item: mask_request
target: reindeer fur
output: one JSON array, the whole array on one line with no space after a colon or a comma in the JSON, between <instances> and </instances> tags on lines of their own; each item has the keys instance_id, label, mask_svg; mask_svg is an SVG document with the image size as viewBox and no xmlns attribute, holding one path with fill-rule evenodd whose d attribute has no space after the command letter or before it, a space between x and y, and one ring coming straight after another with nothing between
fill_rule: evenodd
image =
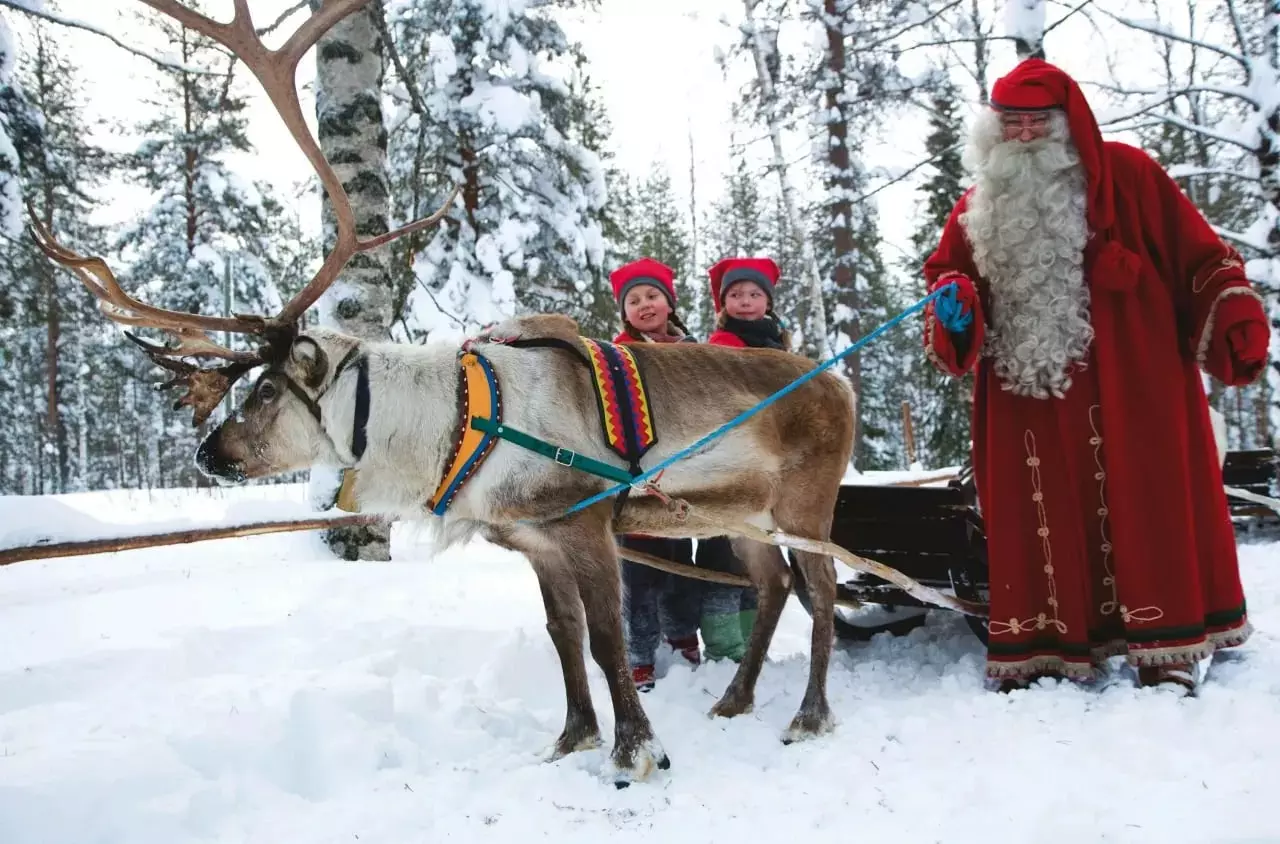
<instances>
[{"instance_id":1,"label":"reindeer fur","mask_svg":"<svg viewBox=\"0 0 1280 844\"><path fill-rule=\"evenodd\" d=\"M476 535L525 555L537 574L546 609L548 631L561 661L567 704L566 726L549 754L554 759L601 742L587 683L582 638L608 681L617 726L611 759L619 784L644 778L668 762L639 701L626 664L621 616L621 588L614 534L632 532L692 538L723 534L723 528L692 519L682 523L660 499L633 493L615 522L610 499L562 519L565 509L611 484L501 441L439 519L425 510L450 456L456 423L457 346L370 343L319 328L300 335L285 360L261 373L243 407L210 434L197 453L200 468L215 477L236 482L323 464L358 468L355 496L362 511L430 522L442 548ZM846 381L824 372L694 454L665 469L660 488L717 522L743 521L817 539L829 539L833 509L852 446L854 399ZM670 456L814 368L812 362L784 352L690 344L640 344L632 347L645 373L660 442L641 461L645 469ZM515 337L558 337L575 342L579 331L571 318L542 315L509 320L481 336L475 349L489 359L500 381L505 422L543 440L622 467L602 441L590 372L562 350L513 348L498 341ZM790 588L790 571L778 547L734 537L733 543L759 593L759 610L745 657L712 714L731 716L751 711L756 680ZM830 557L800 551L795 556L814 606L811 669L805 696L783 740L790 741L826 732L833 726L825 689L833 631L835 575ZM372 399L365 454L357 463L350 452L356 376L349 368L334 381L333 370L357 342L367 357ZM286 377L306 391L322 410L321 425L287 386Z\"/></svg>"}]
</instances>

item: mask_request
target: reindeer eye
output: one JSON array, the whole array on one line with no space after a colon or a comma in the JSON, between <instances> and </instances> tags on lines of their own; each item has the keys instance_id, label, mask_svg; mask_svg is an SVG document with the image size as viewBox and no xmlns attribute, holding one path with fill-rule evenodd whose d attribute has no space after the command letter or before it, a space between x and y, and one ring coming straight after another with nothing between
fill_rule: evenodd
<instances>
[{"instance_id":1,"label":"reindeer eye","mask_svg":"<svg viewBox=\"0 0 1280 844\"><path fill-rule=\"evenodd\" d=\"M271 402L277 395L277 389L274 383L270 381L263 381L259 386L258 390L259 398L265 402Z\"/></svg>"}]
</instances>

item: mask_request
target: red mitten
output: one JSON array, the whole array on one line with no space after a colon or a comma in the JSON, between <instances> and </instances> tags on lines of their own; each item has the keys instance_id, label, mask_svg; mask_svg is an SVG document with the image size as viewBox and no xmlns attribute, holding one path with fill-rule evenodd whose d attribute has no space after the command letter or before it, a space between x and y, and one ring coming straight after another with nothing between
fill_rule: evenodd
<instances>
[{"instance_id":1,"label":"red mitten","mask_svg":"<svg viewBox=\"0 0 1280 844\"><path fill-rule=\"evenodd\" d=\"M1270 338L1270 327L1261 303L1257 298L1246 294L1227 296L1219 301L1214 319L1213 332L1206 355L1206 369L1225 375L1221 380L1232 386L1251 383L1259 376L1267 361Z\"/></svg>"},{"instance_id":2,"label":"red mitten","mask_svg":"<svg viewBox=\"0 0 1280 844\"><path fill-rule=\"evenodd\" d=\"M971 279L959 272L950 272L942 276L932 284L928 286L928 292L932 293L942 287L955 282L956 298L961 307L961 313L971 313L975 311L975 305L979 302L977 290ZM936 331L946 331L945 327L939 322L936 312L936 299L926 306L928 318L933 322L932 328Z\"/></svg>"},{"instance_id":3,"label":"red mitten","mask_svg":"<svg viewBox=\"0 0 1280 844\"><path fill-rule=\"evenodd\" d=\"M931 300L925 307L926 330L924 334L924 341L930 357L942 370L953 376L959 377L970 371L975 364L984 340L984 327L978 291L972 280L963 274L955 271L944 274L927 287L931 293L948 284L955 282L956 302L960 305L961 314L972 314L967 326L962 333L950 333L942 323L935 309L938 299Z\"/></svg>"}]
</instances>

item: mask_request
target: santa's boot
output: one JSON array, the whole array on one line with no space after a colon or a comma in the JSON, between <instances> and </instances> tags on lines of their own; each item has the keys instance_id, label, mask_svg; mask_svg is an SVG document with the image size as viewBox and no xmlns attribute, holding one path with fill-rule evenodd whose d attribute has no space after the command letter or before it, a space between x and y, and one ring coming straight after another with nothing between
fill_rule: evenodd
<instances>
[{"instance_id":1,"label":"santa's boot","mask_svg":"<svg viewBox=\"0 0 1280 844\"><path fill-rule=\"evenodd\" d=\"M1181 696L1194 696L1198 689L1197 666L1191 663L1154 666L1143 666L1138 668L1138 681L1142 687L1154 687L1175 693Z\"/></svg>"}]
</instances>

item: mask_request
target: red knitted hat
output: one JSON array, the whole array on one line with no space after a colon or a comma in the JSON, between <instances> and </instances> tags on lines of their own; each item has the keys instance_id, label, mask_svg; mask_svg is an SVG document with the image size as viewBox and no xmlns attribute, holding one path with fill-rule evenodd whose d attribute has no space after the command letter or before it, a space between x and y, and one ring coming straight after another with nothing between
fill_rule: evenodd
<instances>
[{"instance_id":1,"label":"red knitted hat","mask_svg":"<svg viewBox=\"0 0 1280 844\"><path fill-rule=\"evenodd\" d=\"M1060 109L1065 112L1073 142L1080 156L1086 174L1088 194L1087 218L1092 231L1101 232L1111 226L1114 214L1112 183L1101 134L1093 114L1078 84L1061 69L1040 59L1030 58L1021 62L1008 74L996 81L991 91L991 106L1001 111L1018 111Z\"/></svg>"},{"instance_id":2,"label":"red knitted hat","mask_svg":"<svg viewBox=\"0 0 1280 844\"><path fill-rule=\"evenodd\" d=\"M673 312L676 310L676 295L673 270L664 264L652 258L645 257L619 267L611 273L610 279L615 299L621 308L626 295L634 287L647 284L655 287L663 292Z\"/></svg>"},{"instance_id":3,"label":"red knitted hat","mask_svg":"<svg viewBox=\"0 0 1280 844\"><path fill-rule=\"evenodd\" d=\"M771 309L773 302L773 293L780 276L780 270L776 262L769 258L724 258L708 270L715 311L719 313L723 306L723 296L734 284L745 281L756 284L768 295Z\"/></svg>"}]
</instances>

